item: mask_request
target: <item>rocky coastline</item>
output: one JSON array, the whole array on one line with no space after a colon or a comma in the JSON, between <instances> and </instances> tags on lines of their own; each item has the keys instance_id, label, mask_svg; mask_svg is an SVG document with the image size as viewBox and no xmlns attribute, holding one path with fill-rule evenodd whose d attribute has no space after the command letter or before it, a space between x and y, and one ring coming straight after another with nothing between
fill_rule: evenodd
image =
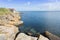
<instances>
[{"instance_id":1,"label":"rocky coastline","mask_svg":"<svg viewBox=\"0 0 60 40\"><path fill-rule=\"evenodd\" d=\"M16 11L15 9L10 9L8 8L8 9L4 9L4 8L1 9L0 7L0 11L2 10L3 11L5 12L5 10L8 10L9 11L8 14L7 13L4 13L4 15L0 15L0 40L60 40L60 37L59 37L47 31L45 32L45 36L43 36L42 34L36 34L37 36L31 36L31 33L27 33L27 34L26 33L19 32L19 30L18 30L18 25L20 25L23 24L23 21L21 21L21 18L20 15L18 11ZM1 14L2 12L0 12ZM18 35L17 35L18 34ZM28 35L27 35L28 34Z\"/></svg>"},{"instance_id":2,"label":"rocky coastline","mask_svg":"<svg viewBox=\"0 0 60 40\"><path fill-rule=\"evenodd\" d=\"M3 15L1 15L0 16L0 40L14 40L15 39L15 35L19 32L17 24L18 25L19 25L23 23L23 21L21 21L21 16L20 18L19 12L18 12L14 9L1 8L0 9L0 14L2 14L3 11ZM6 10L9 11L7 14Z\"/></svg>"}]
</instances>

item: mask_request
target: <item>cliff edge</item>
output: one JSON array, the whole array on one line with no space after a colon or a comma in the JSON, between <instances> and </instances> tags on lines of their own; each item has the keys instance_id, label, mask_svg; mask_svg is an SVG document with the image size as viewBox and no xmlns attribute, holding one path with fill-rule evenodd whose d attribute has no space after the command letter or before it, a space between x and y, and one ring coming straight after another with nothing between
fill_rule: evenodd
<instances>
[{"instance_id":1,"label":"cliff edge","mask_svg":"<svg viewBox=\"0 0 60 40\"><path fill-rule=\"evenodd\" d=\"M19 12L18 12L14 9L4 8L0 8L0 40L14 40L16 34L19 32L18 29L17 25L19 25L23 23L24 22L20 20L21 18L19 14Z\"/></svg>"}]
</instances>

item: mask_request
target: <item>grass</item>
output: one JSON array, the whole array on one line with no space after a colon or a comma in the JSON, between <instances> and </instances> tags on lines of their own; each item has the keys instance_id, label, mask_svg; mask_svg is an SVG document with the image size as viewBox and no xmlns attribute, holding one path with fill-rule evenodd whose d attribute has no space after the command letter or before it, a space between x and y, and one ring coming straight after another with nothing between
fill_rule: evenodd
<instances>
[{"instance_id":1,"label":"grass","mask_svg":"<svg viewBox=\"0 0 60 40\"><path fill-rule=\"evenodd\" d=\"M7 14L12 13L9 9L5 8L0 8L0 15L4 15Z\"/></svg>"}]
</instances>

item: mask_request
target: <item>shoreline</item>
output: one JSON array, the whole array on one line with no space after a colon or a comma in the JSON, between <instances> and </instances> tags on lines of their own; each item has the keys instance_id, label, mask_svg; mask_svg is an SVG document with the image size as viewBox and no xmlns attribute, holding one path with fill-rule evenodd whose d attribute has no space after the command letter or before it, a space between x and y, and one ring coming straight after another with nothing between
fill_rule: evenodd
<instances>
[{"instance_id":1,"label":"shoreline","mask_svg":"<svg viewBox=\"0 0 60 40\"><path fill-rule=\"evenodd\" d=\"M33 33L32 32L31 33L30 32L27 32L25 33L25 32L22 33L22 32L19 31L19 27L18 27L20 25L21 26L21 24L23 24L23 21L21 21L21 16L19 15L19 12L16 11L15 9L2 9L2 11L4 14L3 16L0 16L0 40L49 40L50 39L52 40L53 39L54 40L54 39L60 40L60 37L58 37L54 35L47 31L45 33L46 36L43 35L39 33L37 33L33 31ZM6 14L4 13L7 10L7 11L10 11L8 12L9 14ZM4 12L3 11L4 10ZM1 9L0 9L1 10Z\"/></svg>"}]
</instances>

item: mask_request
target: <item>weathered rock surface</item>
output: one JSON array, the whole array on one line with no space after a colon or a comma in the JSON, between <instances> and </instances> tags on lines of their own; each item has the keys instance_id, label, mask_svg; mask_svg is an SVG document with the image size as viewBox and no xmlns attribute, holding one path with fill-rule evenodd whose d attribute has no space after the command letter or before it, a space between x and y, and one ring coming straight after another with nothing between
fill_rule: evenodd
<instances>
[{"instance_id":1,"label":"weathered rock surface","mask_svg":"<svg viewBox=\"0 0 60 40\"><path fill-rule=\"evenodd\" d=\"M18 28L14 26L0 26L0 34L4 34L8 37L6 38L12 39L13 38L14 39L17 32L18 32Z\"/></svg>"},{"instance_id":2,"label":"weathered rock surface","mask_svg":"<svg viewBox=\"0 0 60 40\"><path fill-rule=\"evenodd\" d=\"M45 35L51 40L60 40L60 37L57 36L47 31L46 30Z\"/></svg>"},{"instance_id":3,"label":"weathered rock surface","mask_svg":"<svg viewBox=\"0 0 60 40\"><path fill-rule=\"evenodd\" d=\"M23 21L19 20L22 18L18 15L20 14L16 11L11 9L8 10L12 10L11 13L6 14L4 15L0 15L0 40L14 40L15 36L18 32L18 27L15 25L19 25L23 23Z\"/></svg>"},{"instance_id":4,"label":"weathered rock surface","mask_svg":"<svg viewBox=\"0 0 60 40\"><path fill-rule=\"evenodd\" d=\"M32 37L27 35L23 33L21 33L17 36L16 40L37 40L37 37Z\"/></svg>"},{"instance_id":5,"label":"weathered rock surface","mask_svg":"<svg viewBox=\"0 0 60 40\"><path fill-rule=\"evenodd\" d=\"M18 13L17 14L13 13L10 14L6 15L4 15L0 16L0 25L10 24L13 25L18 25L24 22L20 21L20 19L21 19L19 15L17 15Z\"/></svg>"},{"instance_id":6,"label":"weathered rock surface","mask_svg":"<svg viewBox=\"0 0 60 40\"><path fill-rule=\"evenodd\" d=\"M41 34L38 40L49 40L49 39L45 37L42 35Z\"/></svg>"},{"instance_id":7,"label":"weathered rock surface","mask_svg":"<svg viewBox=\"0 0 60 40\"><path fill-rule=\"evenodd\" d=\"M0 40L7 40L7 38L5 34L0 34Z\"/></svg>"}]
</instances>

